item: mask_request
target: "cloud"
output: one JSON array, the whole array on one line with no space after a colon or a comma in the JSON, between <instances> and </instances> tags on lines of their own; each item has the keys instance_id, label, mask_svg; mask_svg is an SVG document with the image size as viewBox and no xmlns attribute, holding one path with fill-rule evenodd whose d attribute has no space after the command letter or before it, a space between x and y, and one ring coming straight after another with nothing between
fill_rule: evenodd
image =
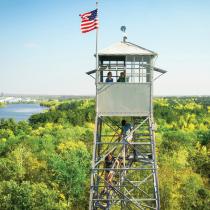
<instances>
[{"instance_id":1,"label":"cloud","mask_svg":"<svg viewBox=\"0 0 210 210\"><path fill-rule=\"evenodd\" d=\"M24 48L39 48L40 47L37 43L31 42L27 42L29 43L24 43Z\"/></svg>"}]
</instances>

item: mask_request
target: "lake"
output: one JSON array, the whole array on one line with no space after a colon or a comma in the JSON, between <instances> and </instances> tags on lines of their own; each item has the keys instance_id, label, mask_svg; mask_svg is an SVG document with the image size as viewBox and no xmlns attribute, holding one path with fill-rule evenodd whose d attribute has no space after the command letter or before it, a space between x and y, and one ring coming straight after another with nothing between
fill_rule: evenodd
<instances>
[{"instance_id":1,"label":"lake","mask_svg":"<svg viewBox=\"0 0 210 210\"><path fill-rule=\"evenodd\" d=\"M3 118L7 119L10 118L11 118L17 121L25 120L29 119L30 116L34 114L42 112L47 109L48 109L47 107L43 107L38 104L9 104L4 107L0 108L0 119Z\"/></svg>"}]
</instances>

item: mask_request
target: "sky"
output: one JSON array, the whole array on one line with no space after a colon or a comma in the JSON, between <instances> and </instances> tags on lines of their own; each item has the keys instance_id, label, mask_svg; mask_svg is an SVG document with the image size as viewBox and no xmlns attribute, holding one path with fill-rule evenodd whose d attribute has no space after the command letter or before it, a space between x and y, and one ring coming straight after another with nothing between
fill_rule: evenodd
<instances>
[{"instance_id":1,"label":"sky","mask_svg":"<svg viewBox=\"0 0 210 210\"><path fill-rule=\"evenodd\" d=\"M84 73L95 68L95 61L94 57L95 49L95 30L84 35L80 31L80 19L79 14L95 9L95 0L0 0L0 92L7 93L25 94L74 95L95 95L95 87L94 80ZM99 19L100 23L99 34L99 49L102 49L114 43L122 40L122 34L119 28L124 24L127 28L128 41L159 53L155 65L169 72L155 81L154 90L154 95L210 95L210 0L177 0L173 1L165 0L99 0Z\"/></svg>"}]
</instances>

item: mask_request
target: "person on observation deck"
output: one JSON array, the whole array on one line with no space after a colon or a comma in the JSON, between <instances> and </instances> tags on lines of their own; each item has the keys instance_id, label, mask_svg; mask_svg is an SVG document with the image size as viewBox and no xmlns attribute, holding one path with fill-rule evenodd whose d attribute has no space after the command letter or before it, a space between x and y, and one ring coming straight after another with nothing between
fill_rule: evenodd
<instances>
[{"instance_id":1,"label":"person on observation deck","mask_svg":"<svg viewBox=\"0 0 210 210\"><path fill-rule=\"evenodd\" d=\"M120 76L117 81L118 82L125 82L125 72L121 72L120 75Z\"/></svg>"},{"instance_id":2,"label":"person on observation deck","mask_svg":"<svg viewBox=\"0 0 210 210\"><path fill-rule=\"evenodd\" d=\"M113 72L109 72L107 73L107 77L105 81L106 82L113 82L112 73Z\"/></svg>"}]
</instances>

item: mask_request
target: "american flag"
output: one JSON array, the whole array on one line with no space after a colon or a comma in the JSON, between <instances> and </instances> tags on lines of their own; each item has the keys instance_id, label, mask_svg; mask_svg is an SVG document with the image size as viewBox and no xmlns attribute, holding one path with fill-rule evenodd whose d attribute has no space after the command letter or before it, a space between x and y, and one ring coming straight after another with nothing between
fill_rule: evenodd
<instances>
[{"instance_id":1,"label":"american flag","mask_svg":"<svg viewBox=\"0 0 210 210\"><path fill-rule=\"evenodd\" d=\"M81 32L84 33L91 31L98 28L99 26L99 22L97 16L98 10L96 9L94 10L89 12L83 13L85 14L80 14L81 20Z\"/></svg>"}]
</instances>

